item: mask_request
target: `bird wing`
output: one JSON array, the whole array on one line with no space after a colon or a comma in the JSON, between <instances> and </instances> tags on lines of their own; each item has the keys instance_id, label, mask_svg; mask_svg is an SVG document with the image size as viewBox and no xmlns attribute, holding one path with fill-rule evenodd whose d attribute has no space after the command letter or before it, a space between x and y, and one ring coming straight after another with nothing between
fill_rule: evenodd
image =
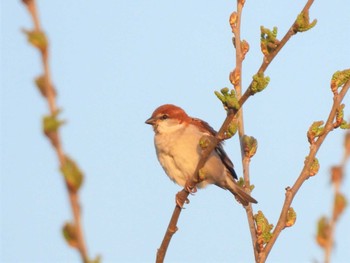
<instances>
[{"instance_id":1,"label":"bird wing","mask_svg":"<svg viewBox=\"0 0 350 263\"><path fill-rule=\"evenodd\" d=\"M215 150L216 152L219 156L224 165L228 170L234 179L238 179L237 175L234 169L234 166L232 162L229 158L224 149L223 150L223 145L221 142L216 146ZM192 122L194 122L200 127L203 132L208 133L209 131L209 135L216 136L217 132L206 122L200 119L194 118L192 118Z\"/></svg>"},{"instance_id":2,"label":"bird wing","mask_svg":"<svg viewBox=\"0 0 350 263\"><path fill-rule=\"evenodd\" d=\"M215 150L219 156L224 165L228 170L234 179L238 180L238 177L234 169L234 166L232 162L227 155L223 148L223 146L220 142L215 149Z\"/></svg>"}]
</instances>

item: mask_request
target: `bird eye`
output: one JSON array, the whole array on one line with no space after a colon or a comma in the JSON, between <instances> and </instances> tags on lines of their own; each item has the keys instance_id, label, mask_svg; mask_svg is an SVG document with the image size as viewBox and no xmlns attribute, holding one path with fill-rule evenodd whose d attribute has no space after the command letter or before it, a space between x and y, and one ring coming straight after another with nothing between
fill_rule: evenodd
<instances>
[{"instance_id":1,"label":"bird eye","mask_svg":"<svg viewBox=\"0 0 350 263\"><path fill-rule=\"evenodd\" d=\"M168 119L168 115L165 114L161 116L161 119L164 120Z\"/></svg>"}]
</instances>

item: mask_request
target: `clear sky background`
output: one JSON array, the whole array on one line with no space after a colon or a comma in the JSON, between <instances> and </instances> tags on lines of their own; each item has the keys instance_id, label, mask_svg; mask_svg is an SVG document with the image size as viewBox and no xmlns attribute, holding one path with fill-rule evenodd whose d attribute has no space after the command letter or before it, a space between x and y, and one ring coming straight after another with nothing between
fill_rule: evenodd
<instances>
[{"instance_id":1,"label":"clear sky background","mask_svg":"<svg viewBox=\"0 0 350 263\"><path fill-rule=\"evenodd\" d=\"M226 116L221 104L213 92L226 86L231 87L228 76L235 64L231 30L228 21L230 14L235 8L235 1L106 1L78 1L38 1L42 25L50 40L50 59L54 84L58 91L58 105L64 110L61 117L68 122L61 130L65 151L77 161L86 176L81 195L86 239L91 257L101 253L104 262L153 262L174 207L174 195L181 189L169 180L158 163L153 144L153 130L143 123L157 106L166 103L176 104L184 108L189 114L206 120L217 130ZM46 104L33 85L33 79L42 72L38 52L28 45L21 29L32 29L32 22L21 1L2 1L1 14L1 240L0 262L80 262L77 252L67 246L61 235L61 226L71 218L66 191L59 171L57 158L41 130L41 118L48 112ZM251 164L251 179L256 188L252 194L260 203L254 206L254 211L262 210L272 224L276 224L284 198L285 187L293 184L300 172L309 147L305 133L313 121L326 119L332 103L332 94L329 87L330 78L335 71L348 68L350 64L350 2L346 0L315 1L310 16L319 20L317 26L310 31L293 37L265 73L272 79L266 91L251 97L244 107L246 133L258 139L259 149ZM191 202L182 213L178 225L179 231L174 235L165 262L253 262L253 254L245 212L235 201L229 193L212 186L190 197ZM327 138L318 155L321 166L319 174L305 183L292 204L298 215L296 225L283 231L270 255L268 262L311 262L323 260L323 253L315 242L316 222L321 215L330 214L332 195L329 179L330 166L341 161L344 131L336 130ZM242 37L250 43L250 50L244 62L243 83L246 88L261 63L262 56L259 45L260 25L271 28L278 25L280 38L287 31L306 1L267 1L247 1L243 12ZM349 208L337 226L334 262L348 262L350 254ZM241 176L240 150L235 137L224 146L235 165L237 173ZM345 98L347 117L350 113L350 95ZM349 177L342 188L349 198Z\"/></svg>"}]
</instances>

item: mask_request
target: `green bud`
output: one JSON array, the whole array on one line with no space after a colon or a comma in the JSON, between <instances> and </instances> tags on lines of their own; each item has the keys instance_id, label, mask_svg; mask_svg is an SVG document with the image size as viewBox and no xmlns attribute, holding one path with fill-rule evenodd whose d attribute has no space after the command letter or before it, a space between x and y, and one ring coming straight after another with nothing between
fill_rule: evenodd
<instances>
[{"instance_id":1,"label":"green bud","mask_svg":"<svg viewBox=\"0 0 350 263\"><path fill-rule=\"evenodd\" d=\"M62 231L64 238L68 244L72 247L77 248L78 246L77 234L76 227L75 228L74 224L70 223L66 222L68 223L65 223L62 229Z\"/></svg>"},{"instance_id":2,"label":"green bud","mask_svg":"<svg viewBox=\"0 0 350 263\"><path fill-rule=\"evenodd\" d=\"M335 197L334 202L333 214L336 220L339 218L339 217L344 211L347 205L347 201L345 196L343 194L339 193L337 193Z\"/></svg>"},{"instance_id":3,"label":"green bud","mask_svg":"<svg viewBox=\"0 0 350 263\"><path fill-rule=\"evenodd\" d=\"M320 218L317 225L317 231L316 240L320 247L324 248L327 246L329 237L330 229L329 220L324 216Z\"/></svg>"},{"instance_id":4,"label":"green bud","mask_svg":"<svg viewBox=\"0 0 350 263\"><path fill-rule=\"evenodd\" d=\"M303 32L307 31L315 26L317 22L317 19L314 19L313 22L310 23L309 13L308 9L307 11L300 13L297 18L296 21L294 28L294 32Z\"/></svg>"},{"instance_id":5,"label":"green bud","mask_svg":"<svg viewBox=\"0 0 350 263\"><path fill-rule=\"evenodd\" d=\"M226 134L225 134L227 139L230 138L235 135L238 129L238 125L236 120L233 120L229 125Z\"/></svg>"},{"instance_id":6,"label":"green bud","mask_svg":"<svg viewBox=\"0 0 350 263\"><path fill-rule=\"evenodd\" d=\"M267 219L264 215L262 211L259 210L257 214L254 215L254 219L257 227L257 231L258 241L260 244L259 239L265 244L269 242L272 236L272 234L271 232L273 228L273 224L269 224L268 220Z\"/></svg>"},{"instance_id":7,"label":"green bud","mask_svg":"<svg viewBox=\"0 0 350 263\"><path fill-rule=\"evenodd\" d=\"M290 227L294 225L296 221L297 216L296 213L292 207L291 206L288 210L287 214L287 218L285 226L288 227Z\"/></svg>"},{"instance_id":8,"label":"green bud","mask_svg":"<svg viewBox=\"0 0 350 263\"><path fill-rule=\"evenodd\" d=\"M199 141L199 146L202 148L200 149L204 149L208 147L211 141L210 140L208 136L205 135L201 137Z\"/></svg>"},{"instance_id":9,"label":"green bud","mask_svg":"<svg viewBox=\"0 0 350 263\"><path fill-rule=\"evenodd\" d=\"M245 182L243 177L240 177L237 182L237 183L240 187L245 188L246 186ZM250 192L252 192L255 187L256 186L252 184L249 188Z\"/></svg>"},{"instance_id":10,"label":"green bud","mask_svg":"<svg viewBox=\"0 0 350 263\"><path fill-rule=\"evenodd\" d=\"M45 75L41 75L43 76L40 76L35 79L35 83L39 90L42 96L46 97L47 95L47 91L45 90L47 90L46 86Z\"/></svg>"},{"instance_id":11,"label":"green bud","mask_svg":"<svg viewBox=\"0 0 350 263\"><path fill-rule=\"evenodd\" d=\"M27 39L29 43L43 52L47 49L48 43L48 41L44 32L40 31L32 30L34 31L28 31L24 30L24 32L27 36Z\"/></svg>"},{"instance_id":12,"label":"green bud","mask_svg":"<svg viewBox=\"0 0 350 263\"><path fill-rule=\"evenodd\" d=\"M43 130L46 135L47 135L53 132L57 132L58 128L63 124L66 122L58 119L57 117L60 112L60 110L58 110L54 113L43 117Z\"/></svg>"},{"instance_id":13,"label":"green bud","mask_svg":"<svg viewBox=\"0 0 350 263\"><path fill-rule=\"evenodd\" d=\"M70 190L74 191L74 192L78 191L82 184L83 180L83 174L75 162L67 156L66 156L63 164L60 169L63 175Z\"/></svg>"},{"instance_id":14,"label":"green bud","mask_svg":"<svg viewBox=\"0 0 350 263\"><path fill-rule=\"evenodd\" d=\"M243 142L244 152L246 157L250 158L254 156L257 150L258 144L257 140L254 137L245 135L243 137Z\"/></svg>"},{"instance_id":15,"label":"green bud","mask_svg":"<svg viewBox=\"0 0 350 263\"><path fill-rule=\"evenodd\" d=\"M314 159L310 167L309 174L311 176L313 176L317 174L319 170L320 166L319 162L317 158L314 158Z\"/></svg>"},{"instance_id":16,"label":"green bud","mask_svg":"<svg viewBox=\"0 0 350 263\"><path fill-rule=\"evenodd\" d=\"M313 123L310 127L307 133L307 137L310 144L313 144L316 138L323 134L324 132L324 125L323 127L324 122L322 121L315 121L317 122L313 122Z\"/></svg>"},{"instance_id":17,"label":"green bud","mask_svg":"<svg viewBox=\"0 0 350 263\"><path fill-rule=\"evenodd\" d=\"M233 89L230 91L227 87L222 89L221 88L221 93L217 91L214 92L215 94L218 98L223 104L225 108L230 109L237 109L239 108L239 104L237 99L235 90Z\"/></svg>"},{"instance_id":18,"label":"green bud","mask_svg":"<svg viewBox=\"0 0 350 263\"><path fill-rule=\"evenodd\" d=\"M343 121L339 127L342 129L350 129L350 123L349 123L345 121Z\"/></svg>"},{"instance_id":19,"label":"green bud","mask_svg":"<svg viewBox=\"0 0 350 263\"><path fill-rule=\"evenodd\" d=\"M260 41L261 50L265 57L269 55L271 53L276 49L280 42L279 41L276 37L277 37L278 28L276 27L274 27L272 31L269 29L262 26L260 27L261 35L261 43Z\"/></svg>"},{"instance_id":20,"label":"green bud","mask_svg":"<svg viewBox=\"0 0 350 263\"><path fill-rule=\"evenodd\" d=\"M336 94L339 87L343 86L350 78L350 69L345 69L347 70L339 71L335 72L332 77L331 82L331 88L333 92L334 93Z\"/></svg>"},{"instance_id":21,"label":"green bud","mask_svg":"<svg viewBox=\"0 0 350 263\"><path fill-rule=\"evenodd\" d=\"M266 78L264 75L264 73L258 73L253 76L253 81L251 86L251 90L252 94L253 95L258 92L260 92L266 88L270 80L271 79L267 76Z\"/></svg>"}]
</instances>

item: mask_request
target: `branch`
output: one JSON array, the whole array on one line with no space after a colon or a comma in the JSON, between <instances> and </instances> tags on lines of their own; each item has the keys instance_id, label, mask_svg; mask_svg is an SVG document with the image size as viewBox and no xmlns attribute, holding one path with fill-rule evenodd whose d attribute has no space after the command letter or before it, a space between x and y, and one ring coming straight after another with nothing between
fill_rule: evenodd
<instances>
[{"instance_id":1,"label":"branch","mask_svg":"<svg viewBox=\"0 0 350 263\"><path fill-rule=\"evenodd\" d=\"M177 193L177 205L176 205L166 232L160 247L157 252L157 257L156 262L159 263L163 262L170 242L173 235L177 230L177 223L183 206L185 202L188 203L188 197L190 193L187 189L193 189L199 181L199 171L205 164L210 154L221 141L227 139L226 133L233 120L237 119L237 115L240 110L249 97L253 95L257 92L254 88L254 78L243 95L237 98L238 100L236 107L228 108L227 112L227 116L217 134L215 138L212 139L207 148L203 149L199 162L193 175L186 183L186 187L181 191ZM248 50L244 50L241 45L239 29L237 30L235 36L236 39L234 41L237 52L236 53L236 69L230 75L230 79L234 86L238 86L239 93L241 89L241 66L245 54ZM258 71L258 74L264 73L272 61L282 48L292 36L301 31L298 21L297 19L290 29L279 43L276 49L267 56L264 59ZM251 219L253 215L251 204L246 207L246 211L253 243L255 256L257 260L256 247L256 231L253 223ZM243 0L237 0L237 14L233 13L230 18L230 24L236 23L240 26L240 19L243 6L245 1ZM308 14L308 11L314 0L308 0L308 1L300 14ZM245 176L245 180L249 185L249 174L248 165L243 165L246 169ZM240 124L241 128L240 134L244 135L243 122L242 120ZM244 163L250 163L245 160Z\"/></svg>"},{"instance_id":2,"label":"branch","mask_svg":"<svg viewBox=\"0 0 350 263\"><path fill-rule=\"evenodd\" d=\"M244 1L237 0L237 12L231 13L230 22L234 36L234 42L236 49L236 68L230 75L230 80L236 90L237 98L241 98L242 70L242 62L249 49L249 45L246 41L241 42L240 34L241 18L242 9L244 4ZM270 64L280 51L293 35L300 31L300 23L297 18L280 42L279 41L274 50L265 56L260 67L255 76L263 76L263 75ZM245 154L244 149L243 139L245 135L244 128L243 109L240 109L238 116L238 129L240 141L242 162L243 167L244 183L246 188L250 189L250 177L249 170L250 158ZM257 234L254 221L253 209L251 204L245 207L254 250L255 261L258 261ZM245 100L250 96L255 94L253 88L254 78L243 95L242 99ZM308 11L314 0L309 0L306 4L300 14L306 14L308 19ZM242 48L241 44L246 46L246 48Z\"/></svg>"},{"instance_id":3,"label":"branch","mask_svg":"<svg viewBox=\"0 0 350 263\"><path fill-rule=\"evenodd\" d=\"M334 189L334 195L333 204L332 215L328 217L324 216L319 219L317 229L317 233L316 240L319 245L324 251L324 262L328 263L331 262L331 255L334 245L334 238L336 225L340 217L344 212L347 205L346 197L341 191L341 186L343 182L345 174L346 164L347 161L350 157L350 130L345 134L344 147L344 154L341 163L331 168L331 182Z\"/></svg>"},{"instance_id":4,"label":"branch","mask_svg":"<svg viewBox=\"0 0 350 263\"><path fill-rule=\"evenodd\" d=\"M25 31L26 34L30 43L40 51L44 74L35 80L40 91L47 101L50 114L44 118L44 131L51 143L57 156L61 170L65 178L65 182L73 215L73 223L66 223L63 229L64 236L69 244L77 249L80 254L81 258L84 263L90 262L84 238L81 217L80 205L78 191L81 185L83 176L76 164L69 157L65 155L62 145L58 128L64 122L56 120L59 110L56 104L56 93L52 82L49 61L49 45L45 33L42 31L38 14L35 0L22 0L23 4L25 4L34 24L34 29L31 31ZM97 258L95 262L99 262Z\"/></svg>"},{"instance_id":5,"label":"branch","mask_svg":"<svg viewBox=\"0 0 350 263\"><path fill-rule=\"evenodd\" d=\"M343 86L340 93L335 93L333 99L333 105L332 107L323 131L318 137L317 140L311 143L310 150L308 155L305 161L304 166L299 176L294 184L292 188L288 187L286 189L285 199L280 215L279 219L270 239L266 246L263 250L259 255L259 263L264 263L273 246L280 234L282 230L286 227L286 223L288 211L296 194L302 185L310 176L310 169L311 169L315 159L315 157L320 147L327 136L334 128L334 121L336 117L337 112L340 106L342 101L349 89L350 85L350 78Z\"/></svg>"},{"instance_id":6,"label":"branch","mask_svg":"<svg viewBox=\"0 0 350 263\"><path fill-rule=\"evenodd\" d=\"M300 30L300 26L299 15L298 17L294 22L290 28L282 39L278 44L274 50L266 56L261 65L258 71L258 73L264 73L267 68L272 61L279 52L289 40L290 38L298 32L303 32L301 28ZM308 0L306 4L300 14L302 15L304 14L308 17L309 10L314 1L315 0ZM316 19L312 22L313 26L316 22ZM249 86L250 89L252 85L252 82Z\"/></svg>"},{"instance_id":7,"label":"branch","mask_svg":"<svg viewBox=\"0 0 350 263\"><path fill-rule=\"evenodd\" d=\"M239 107L236 109L229 109L228 114L222 126L216 136L217 137L209 137L210 141L208 147L203 150L201 154L201 157L193 175L186 183L187 187L186 187L181 191L177 193L177 205L176 205L166 232L160 247L157 252L156 262L159 263L163 262L167 251L168 246L174 233L176 232L177 228L177 224L182 208L184 204L189 202L188 197L190 193L187 189L192 189L196 186L199 181L198 175L200 170L205 164L211 152L213 151L217 144L225 138L225 133L232 120L235 116L244 103L245 103L246 99L241 99L239 102Z\"/></svg>"},{"instance_id":8,"label":"branch","mask_svg":"<svg viewBox=\"0 0 350 263\"><path fill-rule=\"evenodd\" d=\"M238 99L242 97L242 64L246 54L249 50L249 44L245 41L241 41L240 30L241 32L241 22L242 12L244 5L245 1L237 0L237 11L232 13L230 19L230 24L234 35L234 39L233 39L236 52L236 65L234 71L230 75L230 80L234 87ZM238 131L240 143L242 163L243 169L244 185L246 189L250 189L250 180L249 169L250 157L246 156L244 148L243 138L245 134L244 129L243 108L238 113L237 119L238 123ZM252 241L255 260L256 262L258 258L258 255L256 247L257 242L257 237L255 225L252 205L250 203L243 208L245 209Z\"/></svg>"}]
</instances>

